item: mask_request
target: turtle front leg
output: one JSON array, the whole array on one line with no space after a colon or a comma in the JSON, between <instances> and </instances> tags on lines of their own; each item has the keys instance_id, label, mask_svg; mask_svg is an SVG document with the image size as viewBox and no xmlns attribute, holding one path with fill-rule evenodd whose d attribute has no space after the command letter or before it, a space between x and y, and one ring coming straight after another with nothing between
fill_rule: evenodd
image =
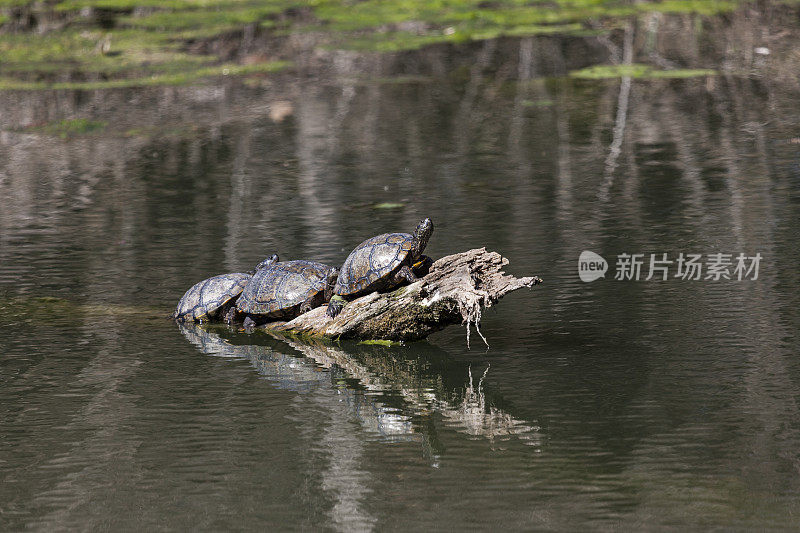
<instances>
[{"instance_id":1,"label":"turtle front leg","mask_svg":"<svg viewBox=\"0 0 800 533\"><path fill-rule=\"evenodd\" d=\"M395 275L393 280L394 284L400 284L406 281L413 283L419 279L408 265L404 265Z\"/></svg>"},{"instance_id":2,"label":"turtle front leg","mask_svg":"<svg viewBox=\"0 0 800 533\"><path fill-rule=\"evenodd\" d=\"M348 302L341 296L336 294L331 297L329 302L328 307L326 312L329 317L335 318L342 310L344 306Z\"/></svg>"}]
</instances>

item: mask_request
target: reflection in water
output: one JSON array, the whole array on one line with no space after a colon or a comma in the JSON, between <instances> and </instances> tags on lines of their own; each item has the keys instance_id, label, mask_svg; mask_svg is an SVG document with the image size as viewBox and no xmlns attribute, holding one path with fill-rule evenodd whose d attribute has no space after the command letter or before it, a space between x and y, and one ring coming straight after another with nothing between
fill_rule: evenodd
<instances>
[{"instance_id":1,"label":"reflection in water","mask_svg":"<svg viewBox=\"0 0 800 533\"><path fill-rule=\"evenodd\" d=\"M451 426L455 427L469 435L486 437L492 440L505 438L513 435L521 439L527 445L534 446L537 451L541 451L541 428L517 419L505 412L491 405L487 405L485 395L483 391L483 383L489 368L487 367L477 384L474 383L470 368L469 381L465 391L463 402L454 408L447 402L436 402L442 414Z\"/></svg>"},{"instance_id":2,"label":"reflection in water","mask_svg":"<svg viewBox=\"0 0 800 533\"><path fill-rule=\"evenodd\" d=\"M352 421L357 420L362 431L384 442L412 441L422 443L424 455L435 468L443 451L438 444L436 415L440 416L444 424L471 437L483 437L491 441L507 439L513 436L538 449L542 442L540 428L520 420L487 402L483 387L483 376L475 385L470 369L463 390L457 391L442 386L442 376L417 367L418 372L411 372L393 360L392 350L361 346L353 353L324 344L311 344L288 340L288 344L303 356L279 352L280 340L261 344L243 344L261 337L240 335L225 339L223 330L211 331L201 325L177 323L185 337L207 355L248 359L259 373L280 388L303 393L298 399L298 419L303 420L303 410L314 413L305 423L318 426L323 418L316 450L325 456L324 467L320 473L323 488L335 501L330 513L331 522L341 529L350 531L368 529L376 522L362 504L370 489L370 473L361 468L365 444L360 432L353 432Z\"/></svg>"},{"instance_id":3,"label":"reflection in water","mask_svg":"<svg viewBox=\"0 0 800 533\"><path fill-rule=\"evenodd\" d=\"M303 357L276 351L275 342L268 344L242 344L254 340L251 336L235 335L230 339L225 338L223 329L209 330L207 326L177 323L184 336L204 353L212 356L247 358L260 373L282 389L308 393L318 393L320 384L336 391L336 402L347 406L352 416L358 419L363 429L383 440L391 442L400 439L422 442L435 464L442 450L436 448L434 419L439 416L444 424L472 437L482 437L492 441L516 436L526 444L539 448L542 444L541 427L518 419L487 401L483 383L489 367L475 384L470 367L466 367L467 380L458 386L449 379L445 388L443 376L427 366L403 366L391 349L375 346L354 345L351 352L322 343L307 343L286 339L286 343L300 353ZM462 370L464 366L449 362Z\"/></svg>"}]
</instances>

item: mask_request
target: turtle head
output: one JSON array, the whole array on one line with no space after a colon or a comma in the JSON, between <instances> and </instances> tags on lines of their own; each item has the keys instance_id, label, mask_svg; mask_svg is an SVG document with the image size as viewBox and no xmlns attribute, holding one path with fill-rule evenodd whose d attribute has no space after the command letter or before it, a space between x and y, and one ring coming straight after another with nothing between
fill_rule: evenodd
<instances>
[{"instance_id":1,"label":"turtle head","mask_svg":"<svg viewBox=\"0 0 800 533\"><path fill-rule=\"evenodd\" d=\"M326 272L326 281L324 295L326 302L330 301L334 293L336 286L338 278L339 273L339 269L332 267Z\"/></svg>"},{"instance_id":2,"label":"turtle head","mask_svg":"<svg viewBox=\"0 0 800 533\"><path fill-rule=\"evenodd\" d=\"M432 221L428 218L421 221L414 232L412 245L411 254L414 259L418 259L422 254L433 232L434 228Z\"/></svg>"},{"instance_id":3,"label":"turtle head","mask_svg":"<svg viewBox=\"0 0 800 533\"><path fill-rule=\"evenodd\" d=\"M279 261L279 258L277 254L272 254L271 256L259 263L256 267L256 271L260 270L267 267L268 266Z\"/></svg>"}]
</instances>

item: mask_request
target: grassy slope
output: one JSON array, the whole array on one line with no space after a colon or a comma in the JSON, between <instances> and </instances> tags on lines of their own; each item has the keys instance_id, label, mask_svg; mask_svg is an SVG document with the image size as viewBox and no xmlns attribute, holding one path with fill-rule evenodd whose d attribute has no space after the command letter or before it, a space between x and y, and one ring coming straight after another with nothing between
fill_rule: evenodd
<instances>
[{"instance_id":1,"label":"grassy slope","mask_svg":"<svg viewBox=\"0 0 800 533\"><path fill-rule=\"evenodd\" d=\"M210 76L269 72L286 65L271 58L254 58L247 66L224 64L217 57L192 54L185 50L186 42L238 31L248 25L257 25L278 34L301 31L320 31L326 33L331 46L374 51L393 51L418 48L437 42L459 42L508 35L532 35L544 33L585 33L589 21L601 22L605 28L613 27L620 18L652 11L710 14L735 8L735 2L702 0L670 0L635 4L608 0L554 0L549 2L525 0L372 0L357 2L350 0L314 0L307 2L292 0L62 0L46 4L12 0L0 0L0 22L9 30L18 12L35 12L38 18L66 21L66 25L43 34L0 32L0 89L93 88L185 83ZM99 11L116 21L113 30L101 29L94 14ZM303 9L307 17L283 17L284 12Z\"/></svg>"}]
</instances>

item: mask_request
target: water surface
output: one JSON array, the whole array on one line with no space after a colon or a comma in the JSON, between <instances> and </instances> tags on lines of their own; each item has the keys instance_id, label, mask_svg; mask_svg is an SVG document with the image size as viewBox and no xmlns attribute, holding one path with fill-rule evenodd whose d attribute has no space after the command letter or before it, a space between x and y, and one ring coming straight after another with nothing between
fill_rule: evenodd
<instances>
[{"instance_id":1,"label":"water surface","mask_svg":"<svg viewBox=\"0 0 800 533\"><path fill-rule=\"evenodd\" d=\"M125 90L4 93L0 123L0 425L0 523L4 529L342 529L521 528L529 529L794 528L800 511L800 367L797 361L800 182L798 85L753 55L737 74L674 80L581 80L565 75L607 52L594 38L544 37L490 41L384 57L341 52L325 74L289 73L256 83L231 80L213 86ZM546 284L510 295L483 316L482 331L492 348L467 343L458 326L404 347L308 345L221 329L184 328L164 319L186 288L212 274L249 269L270 253L339 264L356 243L380 231L410 231L426 215L437 225L427 251L434 258L483 245L510 258L509 273L542 276ZM673 260L680 253L763 254L756 281L614 281L614 259L620 253L668 253ZM98 117L109 124L106 131L64 139L19 128L74 116ZM583 284L576 271L581 251L595 251L613 263L606 279ZM745 58L684 38L659 50L685 59L696 48L720 64ZM721 42L733 22L718 22Z\"/></svg>"}]
</instances>

